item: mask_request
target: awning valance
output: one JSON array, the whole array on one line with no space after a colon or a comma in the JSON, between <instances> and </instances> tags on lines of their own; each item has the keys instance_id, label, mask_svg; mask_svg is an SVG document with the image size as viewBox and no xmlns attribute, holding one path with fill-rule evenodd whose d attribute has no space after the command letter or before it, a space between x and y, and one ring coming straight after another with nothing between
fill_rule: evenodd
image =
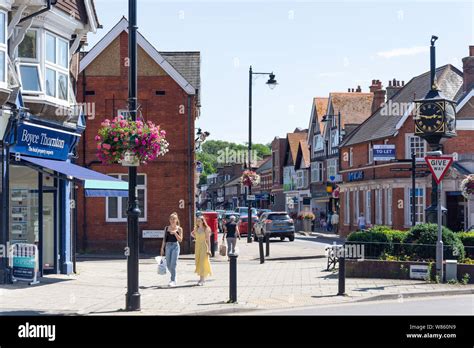
<instances>
[{"instance_id":1,"label":"awning valance","mask_svg":"<svg viewBox=\"0 0 474 348\"><path fill-rule=\"evenodd\" d=\"M22 156L21 159L40 167L49 169L69 177L81 180L84 186L86 197L128 197L128 183L124 181L103 174L74 164L64 161L46 159Z\"/></svg>"}]
</instances>

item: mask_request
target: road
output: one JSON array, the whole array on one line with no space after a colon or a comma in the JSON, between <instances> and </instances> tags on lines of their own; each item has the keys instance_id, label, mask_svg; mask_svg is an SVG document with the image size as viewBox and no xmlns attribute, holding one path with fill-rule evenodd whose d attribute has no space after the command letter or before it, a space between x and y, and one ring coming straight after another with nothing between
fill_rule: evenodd
<instances>
[{"instance_id":1,"label":"road","mask_svg":"<svg viewBox=\"0 0 474 348\"><path fill-rule=\"evenodd\" d=\"M415 298L402 300L388 301L374 301L335 305L313 307L309 307L298 309L268 311L252 313L258 315L436 315L474 315L474 295L460 295L458 296L447 296L437 297Z\"/></svg>"}]
</instances>

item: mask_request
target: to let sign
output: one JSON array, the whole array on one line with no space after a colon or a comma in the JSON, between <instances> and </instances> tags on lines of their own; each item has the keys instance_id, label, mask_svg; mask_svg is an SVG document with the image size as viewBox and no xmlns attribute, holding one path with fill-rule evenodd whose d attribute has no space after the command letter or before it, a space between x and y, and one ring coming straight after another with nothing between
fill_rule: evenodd
<instances>
[{"instance_id":1,"label":"to let sign","mask_svg":"<svg viewBox=\"0 0 474 348\"><path fill-rule=\"evenodd\" d=\"M441 184L440 183L447 172L453 161L453 157L443 156L436 157L434 156L426 156L425 159L432 174L437 184Z\"/></svg>"},{"instance_id":2,"label":"to let sign","mask_svg":"<svg viewBox=\"0 0 474 348\"><path fill-rule=\"evenodd\" d=\"M396 150L395 145L374 145L373 148L373 157L374 161L388 161L392 160L396 158Z\"/></svg>"}]
</instances>

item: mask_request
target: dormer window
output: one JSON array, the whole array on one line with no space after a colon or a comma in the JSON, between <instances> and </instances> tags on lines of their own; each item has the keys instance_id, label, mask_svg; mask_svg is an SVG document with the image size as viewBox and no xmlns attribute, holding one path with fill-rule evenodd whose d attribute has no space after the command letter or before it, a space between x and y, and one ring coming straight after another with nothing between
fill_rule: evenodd
<instances>
[{"instance_id":1,"label":"dormer window","mask_svg":"<svg viewBox=\"0 0 474 348\"><path fill-rule=\"evenodd\" d=\"M19 69L23 92L27 94L38 95L46 95L46 99L52 99L57 102L62 101L61 104L65 102L69 102L69 42L66 40L52 33L38 28L28 30L21 44L18 46L17 55L19 62Z\"/></svg>"}]
</instances>

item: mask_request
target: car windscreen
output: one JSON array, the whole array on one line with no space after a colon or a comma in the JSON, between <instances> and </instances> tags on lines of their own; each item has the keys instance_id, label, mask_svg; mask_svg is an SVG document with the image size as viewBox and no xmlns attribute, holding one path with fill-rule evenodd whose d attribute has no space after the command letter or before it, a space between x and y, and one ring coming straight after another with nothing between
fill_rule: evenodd
<instances>
[{"instance_id":1,"label":"car windscreen","mask_svg":"<svg viewBox=\"0 0 474 348\"><path fill-rule=\"evenodd\" d=\"M290 219L289 215L285 214L271 214L269 215L268 215L267 219L274 221L275 220L290 220Z\"/></svg>"}]
</instances>

